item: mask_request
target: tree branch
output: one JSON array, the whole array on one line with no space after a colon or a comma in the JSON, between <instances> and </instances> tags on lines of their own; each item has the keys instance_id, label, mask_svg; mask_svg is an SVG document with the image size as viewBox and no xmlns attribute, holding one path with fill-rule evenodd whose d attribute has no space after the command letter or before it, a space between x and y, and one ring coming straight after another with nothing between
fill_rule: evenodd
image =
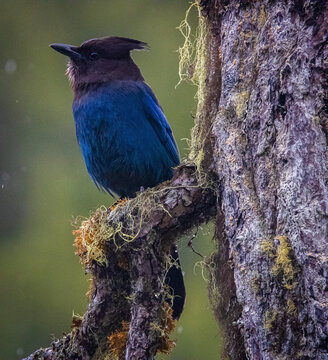
<instances>
[{"instance_id":1,"label":"tree branch","mask_svg":"<svg viewBox=\"0 0 328 360\"><path fill-rule=\"evenodd\" d=\"M73 319L74 326L72 332L57 340L53 341L50 348L39 350L27 357L26 360L39 359L86 359L108 356L113 359L152 359L157 351L169 352L171 345L166 328L173 329L169 311L165 301L167 293L163 284L169 264L168 256L171 245L186 231L212 218L216 213L216 198L214 192L198 183L196 172L194 166L184 165L176 169L173 179L160 185L156 188L147 190L110 212L104 209L96 213L89 219L83 222L81 227L77 232L77 248L82 261L92 276L93 288L88 308L82 319ZM124 327L125 322L130 323L129 331ZM107 234L105 238L100 237Z\"/></svg>"}]
</instances>

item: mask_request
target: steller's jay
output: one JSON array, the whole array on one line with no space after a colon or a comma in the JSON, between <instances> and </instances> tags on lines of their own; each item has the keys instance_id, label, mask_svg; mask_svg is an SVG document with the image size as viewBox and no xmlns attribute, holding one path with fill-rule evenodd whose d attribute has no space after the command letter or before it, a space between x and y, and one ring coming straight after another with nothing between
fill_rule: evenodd
<instances>
[{"instance_id":1,"label":"steller's jay","mask_svg":"<svg viewBox=\"0 0 328 360\"><path fill-rule=\"evenodd\" d=\"M106 37L86 41L80 46L74 46L63 44L50 44L53 49L69 57L67 73L74 92L73 110L77 137L88 171L98 188L121 197L134 197L141 188L149 188L173 177L173 168L179 164L179 153L170 126L166 119L162 109L150 87L146 84L137 65L133 61L130 54L131 50L137 49L141 50L147 48L147 44L141 41L120 37ZM166 281L174 295L172 307L174 320L179 318L183 309L185 298L185 288L176 247L172 246L171 254L179 266L172 266L166 277Z\"/></svg>"}]
</instances>

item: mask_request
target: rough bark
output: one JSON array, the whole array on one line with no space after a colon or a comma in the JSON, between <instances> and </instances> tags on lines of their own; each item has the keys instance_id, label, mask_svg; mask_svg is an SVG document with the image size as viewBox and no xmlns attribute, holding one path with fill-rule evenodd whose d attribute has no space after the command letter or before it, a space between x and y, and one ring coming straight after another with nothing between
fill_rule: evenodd
<instances>
[{"instance_id":1,"label":"rough bark","mask_svg":"<svg viewBox=\"0 0 328 360\"><path fill-rule=\"evenodd\" d=\"M118 331L123 332L122 320L129 323L123 353L115 358L138 359L153 359L157 351L166 346L158 328L163 320L165 290L162 285L167 264L166 255L172 243L185 231L216 216L217 251L207 261L210 272L209 293L214 312L225 333L226 350L222 357L237 360L248 359L328 359L328 119L328 66L327 62L328 26L328 0L251 1L243 0L200 0L200 4L206 27L204 73L192 143L192 154L198 169L184 165L177 170L173 180L151 191L147 191L108 216L107 223L110 228L122 223L126 233L116 231L111 242L106 243L107 267L101 266L93 261L89 267L94 279L94 290L86 314L70 335L53 342L52 347L33 354L26 359L77 359L104 358L108 350L107 336ZM131 227L131 215L134 223L141 223L136 233ZM150 204L151 212L145 215L143 209ZM126 236L134 239L126 243Z\"/></svg>"},{"instance_id":2,"label":"rough bark","mask_svg":"<svg viewBox=\"0 0 328 360\"><path fill-rule=\"evenodd\" d=\"M224 234L230 249L230 257L233 264L237 299L243 311L237 323L241 330L247 355L252 359L328 359L328 240L328 193L327 189L328 169L327 134L327 46L328 16L327 1L203 1L204 11L208 16L213 12L219 13L221 18L220 36L221 40L222 85L221 94L213 129L215 170L222 186L222 208L225 218ZM238 359L234 352L241 342L227 340L227 351L233 359ZM218 298L217 314L223 311L229 300L225 298L221 304ZM216 270L219 274L226 266L226 261L219 261ZM225 287L219 276L218 289ZM235 299L233 291L230 297L232 304ZM220 240L220 249L227 242Z\"/></svg>"}]
</instances>

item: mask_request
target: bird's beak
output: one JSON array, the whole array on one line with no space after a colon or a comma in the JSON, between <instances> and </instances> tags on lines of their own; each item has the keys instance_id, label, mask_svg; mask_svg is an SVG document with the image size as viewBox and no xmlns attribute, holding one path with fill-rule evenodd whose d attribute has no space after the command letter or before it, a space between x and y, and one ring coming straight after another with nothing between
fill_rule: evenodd
<instances>
[{"instance_id":1,"label":"bird's beak","mask_svg":"<svg viewBox=\"0 0 328 360\"><path fill-rule=\"evenodd\" d=\"M77 47L71 45L54 43L55 44L50 44L50 47L62 54L68 56L73 60L81 60L82 58L81 54L77 51Z\"/></svg>"}]
</instances>

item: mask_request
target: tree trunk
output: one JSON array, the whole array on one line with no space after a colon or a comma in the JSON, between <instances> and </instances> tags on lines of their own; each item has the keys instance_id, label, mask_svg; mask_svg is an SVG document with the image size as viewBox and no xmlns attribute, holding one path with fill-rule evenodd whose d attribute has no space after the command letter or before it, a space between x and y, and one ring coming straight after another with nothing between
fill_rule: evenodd
<instances>
[{"instance_id":1,"label":"tree trunk","mask_svg":"<svg viewBox=\"0 0 328 360\"><path fill-rule=\"evenodd\" d=\"M173 180L141 194L110 213L100 211L83 223L77 233L76 244L83 263L93 276L93 287L87 312L82 319L74 319L72 333L59 340L55 340L50 348L39 350L26 359L153 359L157 351L168 352L172 346L168 336L174 325L165 300L168 291L162 286L169 261L167 255L171 246L183 232L216 216L217 251L206 261L210 272L209 295L214 312L225 333L225 358L237 360L247 359L328 359L328 119L328 66L327 62L328 24L328 5L326 0L263 1L231 0L201 0L199 4L192 4L201 10L195 53L191 52L187 21L181 27L187 40L181 50L181 76L185 67L198 87L198 108L192 135L189 161L176 170Z\"/></svg>"},{"instance_id":2,"label":"tree trunk","mask_svg":"<svg viewBox=\"0 0 328 360\"><path fill-rule=\"evenodd\" d=\"M222 82L220 99L216 114L212 116L213 126L212 139L215 172L219 179L222 211L225 219L223 228L220 218L217 223L219 254L212 259L217 261L210 288L212 302L218 319L230 319L225 325L227 333L227 353L233 359L245 358L240 347L239 329L249 359L328 359L328 165L327 74L328 10L327 1L296 1L202 1L203 13L209 20L209 27L214 13L218 14L220 25L219 32ZM230 287L219 274L226 273L229 259L233 267L233 276L227 276Z\"/></svg>"}]
</instances>

